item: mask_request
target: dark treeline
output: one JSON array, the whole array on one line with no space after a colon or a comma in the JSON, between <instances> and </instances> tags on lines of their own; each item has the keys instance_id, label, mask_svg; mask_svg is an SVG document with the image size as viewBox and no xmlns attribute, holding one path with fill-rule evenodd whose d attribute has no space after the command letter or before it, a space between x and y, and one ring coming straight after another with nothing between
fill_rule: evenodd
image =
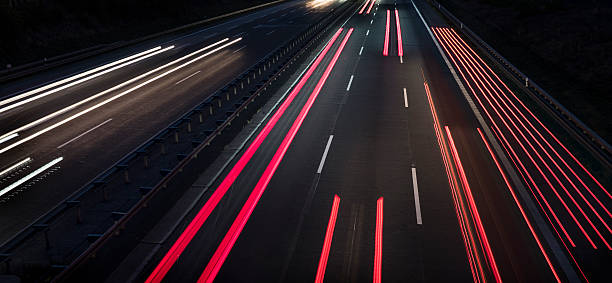
<instances>
[{"instance_id":1,"label":"dark treeline","mask_svg":"<svg viewBox=\"0 0 612 283\"><path fill-rule=\"evenodd\" d=\"M267 2L272 0L102 0L46 0L30 1L24 0L13 6L0 6L0 31L1 35L0 54L0 70L8 64L15 66L93 46L135 38L192 22Z\"/></svg>"},{"instance_id":2,"label":"dark treeline","mask_svg":"<svg viewBox=\"0 0 612 283\"><path fill-rule=\"evenodd\" d=\"M612 1L606 0L438 0L452 12L515 65L539 84L571 111L608 141L612 143L612 125L608 118L612 110Z\"/></svg>"}]
</instances>

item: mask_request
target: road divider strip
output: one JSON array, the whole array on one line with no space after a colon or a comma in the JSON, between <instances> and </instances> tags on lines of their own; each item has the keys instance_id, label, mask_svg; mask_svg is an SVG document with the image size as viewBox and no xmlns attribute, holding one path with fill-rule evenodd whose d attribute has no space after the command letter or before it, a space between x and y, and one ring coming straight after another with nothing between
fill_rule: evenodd
<instances>
[{"instance_id":1,"label":"road divider strip","mask_svg":"<svg viewBox=\"0 0 612 283\"><path fill-rule=\"evenodd\" d=\"M413 188L415 203L416 218L417 224L422 225L422 218L420 205L420 201L418 189L418 183L417 178L416 169L417 168L413 167L411 168L412 178Z\"/></svg>"},{"instance_id":2,"label":"road divider strip","mask_svg":"<svg viewBox=\"0 0 612 283\"><path fill-rule=\"evenodd\" d=\"M57 149L60 149L70 143L93 131L98 128L111 121L112 121L112 118L109 118L109 119L105 121L86 131L71 139L57 147Z\"/></svg>"},{"instance_id":3,"label":"road divider strip","mask_svg":"<svg viewBox=\"0 0 612 283\"><path fill-rule=\"evenodd\" d=\"M314 103L337 61L354 29L350 28L343 39L331 60L302 109L275 153L243 207L211 259L198 280L199 283L206 282L213 282L220 269L251 215L266 188L301 126L307 116L309 111Z\"/></svg>"},{"instance_id":4,"label":"road divider strip","mask_svg":"<svg viewBox=\"0 0 612 283\"><path fill-rule=\"evenodd\" d=\"M321 174L322 171L330 148L334 135L330 135L328 140L322 157L318 168L317 171L318 174Z\"/></svg>"},{"instance_id":5,"label":"road divider strip","mask_svg":"<svg viewBox=\"0 0 612 283\"><path fill-rule=\"evenodd\" d=\"M214 53L241 40L243 38L237 38L193 59L163 73L141 83L124 91L105 100L72 115L52 125L47 127L0 150L0 154L4 153L9 150L35 138L77 118L115 100L165 76ZM223 40L208 46L195 52L180 58L135 78L121 84L124 85L128 83L144 77L154 72L176 63L219 44L227 40ZM98 97L109 92L110 89L94 96L94 97ZM86 101L90 101L92 97L91 97L76 104L80 105ZM76 107L75 105L69 106L70 109ZM69 110L64 109L59 111L64 112ZM51 118L42 118L41 120L46 120ZM117 86L112 88L112 89L116 89Z\"/></svg>"},{"instance_id":6,"label":"road divider strip","mask_svg":"<svg viewBox=\"0 0 612 283\"><path fill-rule=\"evenodd\" d=\"M325 48L320 51L316 59L272 117L268 121L262 130L255 138L217 188L205 204L179 237L146 280L147 283L156 282L161 282L167 273L205 222L209 216L246 165L264 140L308 80L323 59L343 29L339 29L326 44Z\"/></svg>"}]
</instances>

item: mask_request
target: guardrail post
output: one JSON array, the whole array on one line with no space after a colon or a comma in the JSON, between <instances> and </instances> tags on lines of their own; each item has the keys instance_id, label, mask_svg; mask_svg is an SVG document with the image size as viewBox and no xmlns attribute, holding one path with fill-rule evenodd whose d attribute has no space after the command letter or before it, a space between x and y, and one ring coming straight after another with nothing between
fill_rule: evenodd
<instances>
[{"instance_id":1,"label":"guardrail post","mask_svg":"<svg viewBox=\"0 0 612 283\"><path fill-rule=\"evenodd\" d=\"M128 173L128 168L127 164L121 164L116 166L118 167L116 168L123 170L124 174L124 182L126 183L130 183L129 172Z\"/></svg>"},{"instance_id":2,"label":"guardrail post","mask_svg":"<svg viewBox=\"0 0 612 283\"><path fill-rule=\"evenodd\" d=\"M199 123L203 123L203 114L201 110L199 109L195 111L198 113L198 119Z\"/></svg>"},{"instance_id":3,"label":"guardrail post","mask_svg":"<svg viewBox=\"0 0 612 283\"><path fill-rule=\"evenodd\" d=\"M47 224L36 224L31 226L38 231L43 231L45 243L45 247L47 251L48 250L50 249L50 243L48 235L48 231L49 229Z\"/></svg>"},{"instance_id":4,"label":"guardrail post","mask_svg":"<svg viewBox=\"0 0 612 283\"><path fill-rule=\"evenodd\" d=\"M192 128L191 119L187 118L185 119L187 123L187 132L190 133L192 132Z\"/></svg>"},{"instance_id":5,"label":"guardrail post","mask_svg":"<svg viewBox=\"0 0 612 283\"><path fill-rule=\"evenodd\" d=\"M2 253L1 255L0 253L0 260L2 260L5 264L6 267L5 270L6 273L9 274L11 273L11 267L10 263L11 261L11 257L10 259L11 254L6 253Z\"/></svg>"},{"instance_id":6,"label":"guardrail post","mask_svg":"<svg viewBox=\"0 0 612 283\"><path fill-rule=\"evenodd\" d=\"M73 207L76 208L76 220L77 224L78 224L82 223L82 217L81 210L80 201L76 201L72 200L74 201L67 201L66 203L69 207Z\"/></svg>"},{"instance_id":7,"label":"guardrail post","mask_svg":"<svg viewBox=\"0 0 612 283\"><path fill-rule=\"evenodd\" d=\"M527 78L525 78L525 87L529 87L529 84L528 83L529 79Z\"/></svg>"}]
</instances>

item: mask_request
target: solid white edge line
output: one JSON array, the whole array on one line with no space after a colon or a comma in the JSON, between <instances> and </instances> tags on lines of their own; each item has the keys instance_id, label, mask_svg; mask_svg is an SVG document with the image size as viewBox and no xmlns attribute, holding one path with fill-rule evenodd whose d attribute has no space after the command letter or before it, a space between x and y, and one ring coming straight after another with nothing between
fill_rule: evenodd
<instances>
[{"instance_id":1,"label":"solid white edge line","mask_svg":"<svg viewBox=\"0 0 612 283\"><path fill-rule=\"evenodd\" d=\"M18 136L20 134L16 133L12 133L12 134L4 136L0 138L0 144L5 142Z\"/></svg>"},{"instance_id":2,"label":"solid white edge line","mask_svg":"<svg viewBox=\"0 0 612 283\"><path fill-rule=\"evenodd\" d=\"M48 169L63 160L63 156L55 159L43 166L27 175L14 183L5 188L1 190L0 191L0 197L17 187L28 181L37 175Z\"/></svg>"},{"instance_id":3,"label":"solid white edge line","mask_svg":"<svg viewBox=\"0 0 612 283\"><path fill-rule=\"evenodd\" d=\"M173 45L146 55L107 69L101 71L89 76L66 84L53 89L17 102L0 108L0 113L2 113L33 101L47 96L65 89L95 78L101 76L105 74L124 67L138 62L156 55L166 51L170 49L174 48L174 45Z\"/></svg>"},{"instance_id":4,"label":"solid white edge line","mask_svg":"<svg viewBox=\"0 0 612 283\"><path fill-rule=\"evenodd\" d=\"M575 271L556 240L524 187L518 177L517 173L509 162L506 156L488 126L485 122L480 112L475 105L458 76L454 68L449 61L447 57L414 2L411 0L411 2L440 54L446 64L473 112L496 153L513 182L525 204L535 219L536 224L543 235L551 250L570 282L581 282L578 277Z\"/></svg>"},{"instance_id":5,"label":"solid white edge line","mask_svg":"<svg viewBox=\"0 0 612 283\"><path fill-rule=\"evenodd\" d=\"M328 140L321 160L319 166L317 170L318 175L319 174L321 173L326 159L334 136L332 135L330 135Z\"/></svg>"},{"instance_id":6,"label":"solid white edge line","mask_svg":"<svg viewBox=\"0 0 612 283\"><path fill-rule=\"evenodd\" d=\"M28 157L23 160L19 162L0 172L0 178L1 178L8 173L29 162L32 160L30 157Z\"/></svg>"},{"instance_id":7,"label":"solid white edge line","mask_svg":"<svg viewBox=\"0 0 612 283\"><path fill-rule=\"evenodd\" d=\"M364 47L362 45L359 52L359 55L362 55L362 52Z\"/></svg>"},{"instance_id":8,"label":"solid white edge line","mask_svg":"<svg viewBox=\"0 0 612 283\"><path fill-rule=\"evenodd\" d=\"M201 72L199 69L198 71L186 77L175 83L175 85L177 85L192 77Z\"/></svg>"},{"instance_id":9,"label":"solid white edge line","mask_svg":"<svg viewBox=\"0 0 612 283\"><path fill-rule=\"evenodd\" d=\"M354 77L354 75L351 75L350 79L347 86L346 91L349 91Z\"/></svg>"},{"instance_id":10,"label":"solid white edge line","mask_svg":"<svg viewBox=\"0 0 612 283\"><path fill-rule=\"evenodd\" d=\"M98 128L111 121L113 119L111 118L86 131L68 141L64 143L57 147L57 149L60 149L66 145L76 140L94 130Z\"/></svg>"},{"instance_id":11,"label":"solid white edge line","mask_svg":"<svg viewBox=\"0 0 612 283\"><path fill-rule=\"evenodd\" d=\"M419 195L418 190L418 185L416 172L416 168L412 167L411 169L412 173L412 179L414 195L415 202L416 218L417 224L422 225L422 217L421 212Z\"/></svg>"},{"instance_id":12,"label":"solid white edge line","mask_svg":"<svg viewBox=\"0 0 612 283\"><path fill-rule=\"evenodd\" d=\"M238 38L217 48L210 51L176 67L157 76L120 93L75 114L61 121L35 133L0 150L0 154L5 152L11 149L37 137L66 123L87 113L100 107L125 95L148 84L173 72L185 66L203 58L215 52L224 48L241 40L243 38Z\"/></svg>"},{"instance_id":13,"label":"solid white edge line","mask_svg":"<svg viewBox=\"0 0 612 283\"><path fill-rule=\"evenodd\" d=\"M25 92L15 96L0 101L0 106L4 105L39 92L41 92L53 87L72 81L104 69L117 65L121 63L144 55L161 49L161 45L156 47L136 54L135 54L101 66L83 72L45 85Z\"/></svg>"},{"instance_id":14,"label":"solid white edge line","mask_svg":"<svg viewBox=\"0 0 612 283\"><path fill-rule=\"evenodd\" d=\"M408 108L409 107L407 95L407 91L406 88L403 88L403 92L404 102L405 108Z\"/></svg>"}]
</instances>

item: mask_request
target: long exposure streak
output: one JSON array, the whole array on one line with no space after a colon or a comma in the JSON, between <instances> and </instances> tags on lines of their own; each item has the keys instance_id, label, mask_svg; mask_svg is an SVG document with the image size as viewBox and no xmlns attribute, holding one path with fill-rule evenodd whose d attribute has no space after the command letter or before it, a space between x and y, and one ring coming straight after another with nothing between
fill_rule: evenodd
<instances>
[{"instance_id":1,"label":"long exposure streak","mask_svg":"<svg viewBox=\"0 0 612 283\"><path fill-rule=\"evenodd\" d=\"M367 6L368 6L368 4L370 0L366 0L365 4L363 6L359 12L359 14L362 14Z\"/></svg>"},{"instance_id":2,"label":"long exposure streak","mask_svg":"<svg viewBox=\"0 0 612 283\"><path fill-rule=\"evenodd\" d=\"M352 27L346 34L320 79L294 122L260 178L240 212L207 265L197 282L213 282L220 269L249 218L279 165L311 108L330 74L353 31Z\"/></svg>"},{"instance_id":3,"label":"long exposure streak","mask_svg":"<svg viewBox=\"0 0 612 283\"><path fill-rule=\"evenodd\" d=\"M450 131L449 127L445 125L445 129L449 142L449 146L454 163L459 175L466 198L469 205L480 240L482 244L490 266L491 271L495 278L496 282L501 282L501 279L498 268L491 249L490 244L485 232L482 221L476 206L471 189L456 147Z\"/></svg>"},{"instance_id":4,"label":"long exposure streak","mask_svg":"<svg viewBox=\"0 0 612 283\"><path fill-rule=\"evenodd\" d=\"M216 190L173 245L147 279L146 282L161 282L167 273L204 223L230 187L262 143L269 133L315 70L342 31L340 28L333 36L307 71L286 99L246 150Z\"/></svg>"},{"instance_id":5,"label":"long exposure streak","mask_svg":"<svg viewBox=\"0 0 612 283\"><path fill-rule=\"evenodd\" d=\"M366 13L366 14L370 14L371 10L373 6L376 1L377 0L371 0L370 6L369 7Z\"/></svg>"},{"instance_id":6,"label":"long exposure streak","mask_svg":"<svg viewBox=\"0 0 612 283\"><path fill-rule=\"evenodd\" d=\"M437 113L431 94L428 83L425 80L424 86L432 115L436 136L444 165L450 188L454 206L464 243L474 282L481 282L481 278L484 279L484 270L480 261L479 256L476 250L476 243L472 233L471 229L467 223L467 217L464 206L457 191L459 185L454 172L447 149L447 145L440 125Z\"/></svg>"},{"instance_id":7,"label":"long exposure streak","mask_svg":"<svg viewBox=\"0 0 612 283\"><path fill-rule=\"evenodd\" d=\"M388 52L390 27L390 12L388 9L386 12L386 22L385 35L383 51L383 56L388 56Z\"/></svg>"},{"instance_id":8,"label":"long exposure streak","mask_svg":"<svg viewBox=\"0 0 612 283\"><path fill-rule=\"evenodd\" d=\"M321 254L316 274L315 283L322 283L324 278L328 258L333 236L334 232L335 225L340 202L340 197L337 195L335 195L333 200L332 209L329 220L325 235L323 248Z\"/></svg>"},{"instance_id":9,"label":"long exposure streak","mask_svg":"<svg viewBox=\"0 0 612 283\"><path fill-rule=\"evenodd\" d=\"M399 10L395 9L396 26L397 32L397 38L398 52L398 56L403 56L403 51L402 40L400 23L398 11Z\"/></svg>"},{"instance_id":10,"label":"long exposure streak","mask_svg":"<svg viewBox=\"0 0 612 283\"><path fill-rule=\"evenodd\" d=\"M376 225L375 230L375 249L374 268L373 283L381 283L382 274L381 276L382 269L382 255L383 233L383 197L380 197L377 201Z\"/></svg>"},{"instance_id":11,"label":"long exposure streak","mask_svg":"<svg viewBox=\"0 0 612 283\"><path fill-rule=\"evenodd\" d=\"M608 249L612 250L611 246L561 179L565 179L573 190L588 207L608 232L612 234L612 230L607 223L566 172L552 156L554 154L572 174L586 189L604 211L610 216L609 212L603 204L577 175L567 163L519 109L493 79L482 65L487 66L490 72L495 74L473 51L469 52L465 46L469 47L455 32L451 33L448 29L441 29L435 28L436 37L442 42L447 54L452 49L451 58L456 65L455 58L460 62L464 69L472 80L468 82L461 68L459 70L479 103L501 136L502 140L512 152L515 159L521 163L503 134L499 130L495 121L488 111L481 98L485 100L493 111L515 140L544 180L593 248L597 247L575 215L541 167L542 165L583 217ZM575 245L567 232L535 183L522 164L520 165L523 170L555 219L560 228L573 246ZM472 87L473 83L479 89L480 93L474 92ZM537 157L535 159L528 149ZM556 171L548 163L551 162ZM556 172L561 173L560 178ZM474 57L478 57L479 63ZM541 140L546 146L542 145Z\"/></svg>"},{"instance_id":12,"label":"long exposure streak","mask_svg":"<svg viewBox=\"0 0 612 283\"><path fill-rule=\"evenodd\" d=\"M570 183L596 215L607 229L610 232L612 232L609 227L599 214L580 192L577 188L555 161L542 146L538 141L518 118L514 114L514 119L508 115L504 107L509 107L506 105L502 106L492 94L490 88L492 88L489 82L488 87L484 85L480 72L474 71L474 66L465 55L465 49L462 49L460 53L462 62L469 67L472 74L476 74L478 80L487 91L491 98L495 102L495 106L487 96L484 97L493 108L500 118L501 116L499 113L498 108L504 115L506 120L510 121L510 122L529 147L535 154L547 170L552 174L553 178L561 187L565 193L587 221L590 226L594 229L596 233L608 248L608 249L612 249L606 240L587 215L559 178L553 171L548 164L543 158L530 141L524 134L522 129L518 127L514 121L516 118L526 131L545 153L561 172L566 177ZM565 203L558 194L550 182L548 183L562 203ZM584 230L581 228L593 246L596 249L595 245L590 239ZM450 41L454 48L458 48L455 41ZM543 178L548 181L548 178L542 173ZM507 123L503 120L501 121L508 127ZM511 132L515 137L513 130L509 128ZM446 33L447 39L451 36ZM522 146L521 142L517 139L518 143ZM468 66L465 62L471 63Z\"/></svg>"}]
</instances>

